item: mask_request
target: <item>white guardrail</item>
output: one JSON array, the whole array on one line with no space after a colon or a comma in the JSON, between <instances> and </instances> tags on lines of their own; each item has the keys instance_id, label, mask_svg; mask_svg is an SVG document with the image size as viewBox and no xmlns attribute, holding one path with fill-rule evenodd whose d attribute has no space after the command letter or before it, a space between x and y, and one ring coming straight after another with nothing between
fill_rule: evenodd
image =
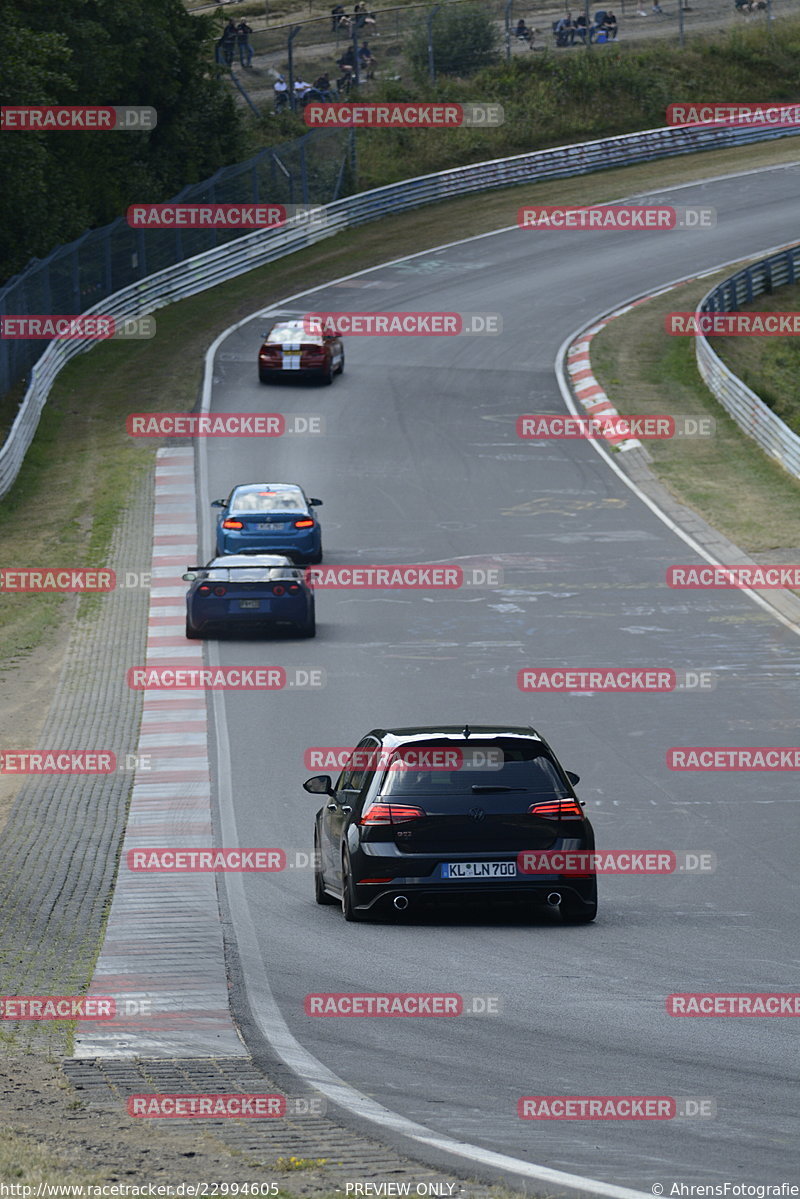
<instances>
[{"instance_id":1,"label":"white guardrail","mask_svg":"<svg viewBox=\"0 0 800 1199\"><path fill-rule=\"evenodd\" d=\"M699 372L711 392L747 435L754 439L768 455L778 460L785 469L796 477L800 477L800 438L767 405L764 401L735 375L713 350L704 335L698 334L696 338L696 359ZM800 244L760 260L724 280L702 298L695 312L730 312L777 286L800 281Z\"/></svg>"},{"instance_id":2,"label":"white guardrail","mask_svg":"<svg viewBox=\"0 0 800 1199\"><path fill-rule=\"evenodd\" d=\"M172 302L197 293L354 226L442 200L501 187L590 173L612 167L797 134L793 129L701 128L668 127L479 163L406 180L336 201L323 208L324 222L301 225L296 217L279 229L257 231L151 275L111 295L86 311L122 319L146 315ZM33 437L53 382L68 360L98 344L93 341L67 339L51 342L31 370L29 385L0 454L0 498L13 486Z\"/></svg>"}]
</instances>

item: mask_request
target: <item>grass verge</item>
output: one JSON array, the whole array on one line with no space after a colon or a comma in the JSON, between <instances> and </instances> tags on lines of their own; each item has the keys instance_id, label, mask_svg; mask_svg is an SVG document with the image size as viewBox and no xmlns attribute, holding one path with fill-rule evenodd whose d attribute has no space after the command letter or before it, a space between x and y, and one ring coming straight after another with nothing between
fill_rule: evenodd
<instances>
[{"instance_id":1,"label":"grass verge","mask_svg":"<svg viewBox=\"0 0 800 1199\"><path fill-rule=\"evenodd\" d=\"M800 436L800 391L797 386L800 375L800 340L792 337L729 337L709 339L712 347L730 369L768 405L776 415ZM787 312L800 312L800 284L779 287L771 294L765 294L742 306L742 311Z\"/></svg>"},{"instance_id":2,"label":"grass verge","mask_svg":"<svg viewBox=\"0 0 800 1199\"><path fill-rule=\"evenodd\" d=\"M739 429L706 387L696 368L693 337L673 337L664 332L664 317L671 311L693 311L698 300L717 282L734 272L729 267L717 275L683 285L610 322L592 341L592 365L597 378L621 414L711 415L716 421L715 436L647 442L655 473L664 485L679 500L753 556L800 547L800 484Z\"/></svg>"}]
</instances>

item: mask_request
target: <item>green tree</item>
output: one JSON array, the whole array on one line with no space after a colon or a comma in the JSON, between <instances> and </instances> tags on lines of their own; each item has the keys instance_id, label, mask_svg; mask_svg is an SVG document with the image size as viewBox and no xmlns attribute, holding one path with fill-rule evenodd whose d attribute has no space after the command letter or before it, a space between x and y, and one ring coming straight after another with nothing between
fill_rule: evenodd
<instances>
[{"instance_id":1,"label":"green tree","mask_svg":"<svg viewBox=\"0 0 800 1199\"><path fill-rule=\"evenodd\" d=\"M191 16L179 0L41 0L26 0L24 9L12 0L0 0L0 21L4 34L0 57L0 90L3 104L145 105L157 109L157 127L149 132L6 132L0 139L0 164L6 185L0 207L0 261L4 278L22 268L32 256L41 257L55 246L114 220L134 201L163 201L190 184L245 156L243 130L233 100L214 70L212 45L217 25L211 16Z\"/></svg>"},{"instance_id":2,"label":"green tree","mask_svg":"<svg viewBox=\"0 0 800 1199\"><path fill-rule=\"evenodd\" d=\"M441 8L432 21L432 40L436 75L468 76L498 60L499 31L492 17L480 7L469 5L454 5ZM421 21L409 44L408 57L415 74L419 79L427 76L429 66L428 33L427 21Z\"/></svg>"}]
</instances>

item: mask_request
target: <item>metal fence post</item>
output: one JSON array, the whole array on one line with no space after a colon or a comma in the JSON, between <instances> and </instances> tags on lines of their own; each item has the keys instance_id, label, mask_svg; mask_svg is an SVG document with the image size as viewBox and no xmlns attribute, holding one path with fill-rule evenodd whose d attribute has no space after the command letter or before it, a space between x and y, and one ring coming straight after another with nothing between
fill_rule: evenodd
<instances>
[{"instance_id":1,"label":"metal fence post","mask_svg":"<svg viewBox=\"0 0 800 1199\"><path fill-rule=\"evenodd\" d=\"M432 27L434 19L442 4L436 4L427 17L428 47L428 62L429 78L431 83L435 84L436 80L433 41L433 32Z\"/></svg>"},{"instance_id":2,"label":"metal fence post","mask_svg":"<svg viewBox=\"0 0 800 1199\"><path fill-rule=\"evenodd\" d=\"M289 102L291 110L295 111L294 78L293 53L293 42L294 38L301 28L301 25L294 25L288 34L287 43L288 70L289 80Z\"/></svg>"},{"instance_id":3,"label":"metal fence post","mask_svg":"<svg viewBox=\"0 0 800 1199\"><path fill-rule=\"evenodd\" d=\"M514 0L506 0L504 12L505 42L506 40L506 61L510 63L511 57L511 31L510 27L511 19L511 10Z\"/></svg>"},{"instance_id":4,"label":"metal fence post","mask_svg":"<svg viewBox=\"0 0 800 1199\"><path fill-rule=\"evenodd\" d=\"M360 72L358 48L358 32L357 23L354 18L351 25L351 37L354 59L354 80L356 87L360 86Z\"/></svg>"}]
</instances>

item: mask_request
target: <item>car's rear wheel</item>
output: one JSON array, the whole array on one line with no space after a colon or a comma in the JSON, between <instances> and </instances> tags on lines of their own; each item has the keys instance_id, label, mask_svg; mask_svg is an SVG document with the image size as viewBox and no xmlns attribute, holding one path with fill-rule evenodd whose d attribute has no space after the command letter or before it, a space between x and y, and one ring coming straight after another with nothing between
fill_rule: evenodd
<instances>
[{"instance_id":1,"label":"car's rear wheel","mask_svg":"<svg viewBox=\"0 0 800 1199\"><path fill-rule=\"evenodd\" d=\"M316 636L316 625L314 615L313 614L306 623L298 626L298 635L304 638L312 638Z\"/></svg>"},{"instance_id":2,"label":"car's rear wheel","mask_svg":"<svg viewBox=\"0 0 800 1199\"><path fill-rule=\"evenodd\" d=\"M185 626L185 634L187 639L201 639L204 635L202 632L194 627L187 616Z\"/></svg>"},{"instance_id":3,"label":"car's rear wheel","mask_svg":"<svg viewBox=\"0 0 800 1199\"><path fill-rule=\"evenodd\" d=\"M321 866L321 857L318 836L315 828L314 841L315 864L314 867L314 886L315 900L318 905L325 906L336 905L337 901L325 891Z\"/></svg>"},{"instance_id":4,"label":"car's rear wheel","mask_svg":"<svg viewBox=\"0 0 800 1199\"><path fill-rule=\"evenodd\" d=\"M332 361L331 361L321 376L323 384L327 385L331 385L333 381L334 372L333 370Z\"/></svg>"},{"instance_id":5,"label":"car's rear wheel","mask_svg":"<svg viewBox=\"0 0 800 1199\"><path fill-rule=\"evenodd\" d=\"M259 379L260 383L265 384L270 382L272 377L270 372L259 369Z\"/></svg>"},{"instance_id":6,"label":"car's rear wheel","mask_svg":"<svg viewBox=\"0 0 800 1199\"><path fill-rule=\"evenodd\" d=\"M564 895L559 908L564 924L576 925L590 923L597 917L597 903L596 899L589 903L585 903L578 897Z\"/></svg>"},{"instance_id":7,"label":"car's rear wheel","mask_svg":"<svg viewBox=\"0 0 800 1199\"><path fill-rule=\"evenodd\" d=\"M298 625L298 632L300 636L310 638L316 636L315 605L312 605L308 619L304 624Z\"/></svg>"},{"instance_id":8,"label":"car's rear wheel","mask_svg":"<svg viewBox=\"0 0 800 1199\"><path fill-rule=\"evenodd\" d=\"M320 564L323 560L323 553L321 549L318 553L308 558L308 565L313 565Z\"/></svg>"},{"instance_id":9,"label":"car's rear wheel","mask_svg":"<svg viewBox=\"0 0 800 1199\"><path fill-rule=\"evenodd\" d=\"M349 857L345 852L342 862L342 891L341 906L345 920L349 922L363 922L365 918L363 914L357 910L355 890L351 873Z\"/></svg>"},{"instance_id":10,"label":"car's rear wheel","mask_svg":"<svg viewBox=\"0 0 800 1199\"><path fill-rule=\"evenodd\" d=\"M343 374L344 370L345 363L345 359L344 352L342 352L340 363L335 373L339 375Z\"/></svg>"}]
</instances>

